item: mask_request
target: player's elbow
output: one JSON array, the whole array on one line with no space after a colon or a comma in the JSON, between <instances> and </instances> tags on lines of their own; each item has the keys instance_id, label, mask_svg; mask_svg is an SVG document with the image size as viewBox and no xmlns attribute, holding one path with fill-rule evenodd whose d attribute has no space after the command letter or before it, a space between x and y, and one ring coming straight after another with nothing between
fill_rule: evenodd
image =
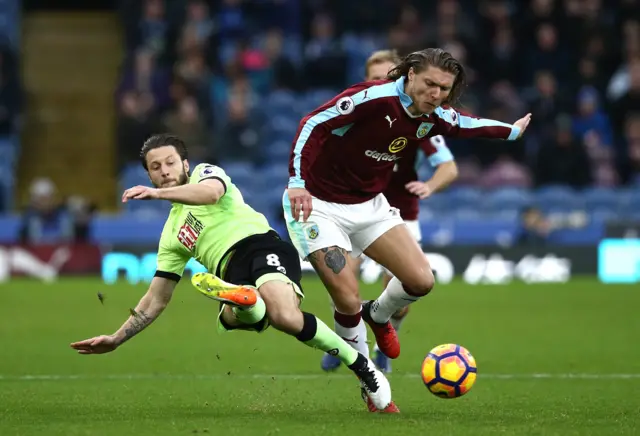
<instances>
[{"instance_id":1,"label":"player's elbow","mask_svg":"<svg viewBox=\"0 0 640 436\"><path fill-rule=\"evenodd\" d=\"M201 195L200 204L215 204L223 197L226 192L226 186L221 180L215 179L208 179L200 182L199 187Z\"/></svg>"},{"instance_id":2,"label":"player's elbow","mask_svg":"<svg viewBox=\"0 0 640 436\"><path fill-rule=\"evenodd\" d=\"M207 186L203 193L201 200L201 204L215 204L221 199L224 194L224 189L220 188L216 186Z\"/></svg>"},{"instance_id":3,"label":"player's elbow","mask_svg":"<svg viewBox=\"0 0 640 436\"><path fill-rule=\"evenodd\" d=\"M209 198L209 204L216 204L221 198L223 194L216 192L212 192Z\"/></svg>"}]
</instances>

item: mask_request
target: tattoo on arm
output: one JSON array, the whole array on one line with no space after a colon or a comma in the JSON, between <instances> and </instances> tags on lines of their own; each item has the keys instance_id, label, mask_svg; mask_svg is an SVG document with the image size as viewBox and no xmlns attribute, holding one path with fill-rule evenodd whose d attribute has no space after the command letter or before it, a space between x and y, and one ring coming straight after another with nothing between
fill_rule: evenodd
<instances>
[{"instance_id":1,"label":"tattoo on arm","mask_svg":"<svg viewBox=\"0 0 640 436\"><path fill-rule=\"evenodd\" d=\"M148 326L153 320L152 318L148 316L145 312L141 310L137 313L134 309L130 309L131 317L132 315L131 321L129 326L125 328L125 340L127 340L134 336Z\"/></svg>"},{"instance_id":2,"label":"tattoo on arm","mask_svg":"<svg viewBox=\"0 0 640 436\"><path fill-rule=\"evenodd\" d=\"M335 246L333 247L321 249L309 255L309 259L312 264L318 265L319 258L323 255L325 265L335 274L339 274L345 267L347 263L346 257L347 251L341 248Z\"/></svg>"}]
</instances>

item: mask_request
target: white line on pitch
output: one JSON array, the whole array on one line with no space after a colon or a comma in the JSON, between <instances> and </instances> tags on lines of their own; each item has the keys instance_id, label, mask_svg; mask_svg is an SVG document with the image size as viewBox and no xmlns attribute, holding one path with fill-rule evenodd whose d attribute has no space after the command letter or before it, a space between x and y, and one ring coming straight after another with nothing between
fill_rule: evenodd
<instances>
[{"instance_id":1,"label":"white line on pitch","mask_svg":"<svg viewBox=\"0 0 640 436\"><path fill-rule=\"evenodd\" d=\"M95 374L43 374L21 375L0 375L0 381L59 381L82 380L151 380L155 379L168 380L219 380L227 378L242 379L283 379L292 380L341 379L352 379L354 375L344 374L234 374L232 371L229 375L225 374ZM519 379L523 380L544 379L575 379L579 380L592 379L608 380L613 379L640 379L640 373L625 374L621 373L600 374L578 373L542 373L520 374L508 374L486 373L479 372L477 377L487 379ZM417 379L419 374L399 373L391 374L391 378L406 378Z\"/></svg>"}]
</instances>

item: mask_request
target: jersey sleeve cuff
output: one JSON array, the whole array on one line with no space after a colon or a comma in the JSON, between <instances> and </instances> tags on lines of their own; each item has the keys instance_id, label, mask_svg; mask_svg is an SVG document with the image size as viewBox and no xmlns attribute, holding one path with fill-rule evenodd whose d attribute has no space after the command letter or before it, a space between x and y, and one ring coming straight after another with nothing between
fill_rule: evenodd
<instances>
[{"instance_id":1,"label":"jersey sleeve cuff","mask_svg":"<svg viewBox=\"0 0 640 436\"><path fill-rule=\"evenodd\" d=\"M296 177L290 177L288 185L288 188L305 188L305 182L303 179Z\"/></svg>"},{"instance_id":2,"label":"jersey sleeve cuff","mask_svg":"<svg viewBox=\"0 0 640 436\"><path fill-rule=\"evenodd\" d=\"M164 278L165 279L173 281L178 282L181 280L181 276L175 273L168 272L157 270L154 275L154 277Z\"/></svg>"},{"instance_id":3,"label":"jersey sleeve cuff","mask_svg":"<svg viewBox=\"0 0 640 436\"><path fill-rule=\"evenodd\" d=\"M506 139L512 141L517 139L520 134L521 129L518 127L514 125L511 128L511 132L508 138Z\"/></svg>"},{"instance_id":4,"label":"jersey sleeve cuff","mask_svg":"<svg viewBox=\"0 0 640 436\"><path fill-rule=\"evenodd\" d=\"M215 176L212 176L201 179L200 182L207 180L215 179L221 182L224 188L224 192L226 195L227 190L227 186L225 182L221 177Z\"/></svg>"},{"instance_id":5,"label":"jersey sleeve cuff","mask_svg":"<svg viewBox=\"0 0 640 436\"><path fill-rule=\"evenodd\" d=\"M454 158L450 150L448 149L441 149L431 156L428 159L431 166L436 167L446 162L454 161Z\"/></svg>"}]
</instances>

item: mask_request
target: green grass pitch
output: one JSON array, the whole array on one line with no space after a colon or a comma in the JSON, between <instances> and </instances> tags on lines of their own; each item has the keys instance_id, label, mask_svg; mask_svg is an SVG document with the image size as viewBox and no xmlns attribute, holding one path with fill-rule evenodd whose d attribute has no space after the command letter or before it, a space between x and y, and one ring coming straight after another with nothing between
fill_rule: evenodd
<instances>
[{"instance_id":1,"label":"green grass pitch","mask_svg":"<svg viewBox=\"0 0 640 436\"><path fill-rule=\"evenodd\" d=\"M564 285L469 286L460 282L438 286L431 295L416 305L400 333L402 352L390 377L400 415L369 414L359 397L357 381L344 368L333 374L323 374L318 366L321 354L272 329L260 335L240 331L219 336L215 328L217 304L197 294L186 281L177 290L168 309L155 324L111 355L81 356L69 348L68 343L94 335L111 333L122 323L145 290L145 286L104 285L97 279L69 279L46 285L24 279L0 286L0 435L14 435L306 435L498 435L607 435L638 434L640 427L640 286L603 286L594 279L581 278ZM439 399L429 393L418 376L423 357L433 346L449 342L462 344L474 354L478 364L478 382L467 396L452 400ZM333 325L326 292L316 279L307 278L304 283L307 297L302 307ZM373 297L379 293L379 286L362 286L363 296ZM106 295L104 305L97 300L98 291Z\"/></svg>"}]
</instances>

